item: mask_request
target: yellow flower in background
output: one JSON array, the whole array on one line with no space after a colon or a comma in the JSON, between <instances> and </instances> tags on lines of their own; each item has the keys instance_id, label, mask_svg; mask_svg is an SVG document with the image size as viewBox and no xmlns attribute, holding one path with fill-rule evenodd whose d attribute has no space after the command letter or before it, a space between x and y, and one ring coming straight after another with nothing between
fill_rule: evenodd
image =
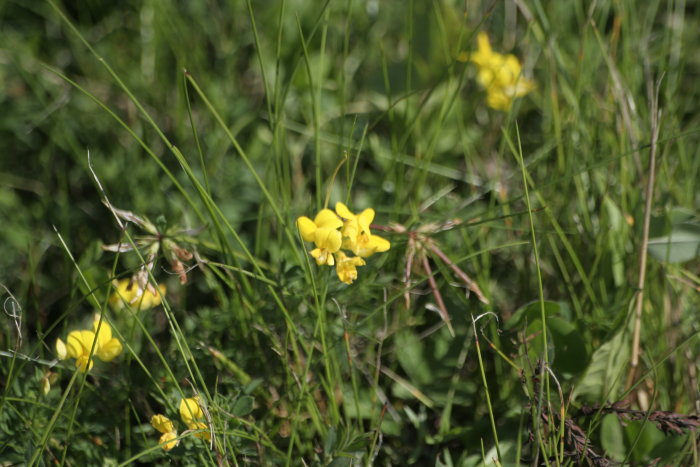
<instances>
[{"instance_id":1,"label":"yellow flower in background","mask_svg":"<svg viewBox=\"0 0 700 467\"><path fill-rule=\"evenodd\" d=\"M336 205L336 212L343 220L342 238L343 242L342 246L350 250L355 254L362 257L367 257L377 252L382 252L387 251L390 247L390 242L383 238L371 235L370 230L370 225L374 218L376 212L372 209L368 208L358 215L353 214L343 203L339 202Z\"/></svg>"},{"instance_id":2,"label":"yellow flower in background","mask_svg":"<svg viewBox=\"0 0 700 467\"><path fill-rule=\"evenodd\" d=\"M203 421L205 417L199 397L196 396L191 398L182 399L179 408L180 415L182 420L190 430L208 430L194 434L195 437L209 441L211 440L211 434L208 429L208 425Z\"/></svg>"},{"instance_id":3,"label":"yellow flower in background","mask_svg":"<svg viewBox=\"0 0 700 467\"><path fill-rule=\"evenodd\" d=\"M177 432L173 431L174 432L168 432L163 434L159 439L159 444L163 450L168 451L179 445L179 440L175 438L177 438Z\"/></svg>"},{"instance_id":4,"label":"yellow flower in background","mask_svg":"<svg viewBox=\"0 0 700 467\"><path fill-rule=\"evenodd\" d=\"M199 402L199 398L200 397L196 396L191 398L182 399L179 408L180 415L182 420L186 425L190 425L194 421L204 418L204 414Z\"/></svg>"},{"instance_id":5,"label":"yellow flower in background","mask_svg":"<svg viewBox=\"0 0 700 467\"><path fill-rule=\"evenodd\" d=\"M189 430L207 430L203 431L193 434L196 438L203 439L207 441L211 441L211 434L209 430L207 424L201 421L193 421L187 425Z\"/></svg>"},{"instance_id":6,"label":"yellow flower in background","mask_svg":"<svg viewBox=\"0 0 700 467\"><path fill-rule=\"evenodd\" d=\"M113 285L116 290L110 297L109 302L110 306L115 310L122 310L127 304L138 310L145 310L156 307L161 304L162 298L168 290L164 284L160 284L157 289L150 284L146 285L145 290L140 287L135 277L130 279L122 279L117 281L113 281Z\"/></svg>"},{"instance_id":7,"label":"yellow flower in background","mask_svg":"<svg viewBox=\"0 0 700 467\"><path fill-rule=\"evenodd\" d=\"M93 323L93 328L97 336L97 343L94 354L104 362L109 362L118 356L122 351L122 345L120 341L112 336L112 330L108 323L103 320L100 324L99 315L97 315L95 320Z\"/></svg>"},{"instance_id":8,"label":"yellow flower in background","mask_svg":"<svg viewBox=\"0 0 700 467\"><path fill-rule=\"evenodd\" d=\"M162 433L165 433L174 431L174 426L172 421L167 417L161 414L157 414L152 416L150 423L155 429Z\"/></svg>"},{"instance_id":9,"label":"yellow flower in background","mask_svg":"<svg viewBox=\"0 0 700 467\"><path fill-rule=\"evenodd\" d=\"M92 349L93 355L106 362L111 361L122 352L122 345L120 341L112 336L112 330L108 323L104 320L100 325L98 317L92 325L95 332L88 330L79 330L70 332L65 343L59 338L56 343L56 352L59 359L64 360L70 358L76 358L76 367L82 372L86 372L90 370L94 363L90 355Z\"/></svg>"},{"instance_id":10,"label":"yellow flower in background","mask_svg":"<svg viewBox=\"0 0 700 467\"><path fill-rule=\"evenodd\" d=\"M297 219L297 226L304 240L315 244L317 248L310 252L319 266L326 264L330 266L334 266L334 259L333 254L340 249L342 241L341 233L338 229L342 227L343 223L334 212L328 209L323 209L317 215L313 221L307 217L303 216Z\"/></svg>"},{"instance_id":11,"label":"yellow flower in background","mask_svg":"<svg viewBox=\"0 0 700 467\"><path fill-rule=\"evenodd\" d=\"M522 76L522 68L518 58L511 54L504 55L492 50L488 36L485 32L479 32L477 39L478 48L468 59L478 66L477 80L487 90L487 104L497 110L508 110L514 99L524 96L535 89L535 83ZM461 53L459 60L466 60L465 55Z\"/></svg>"},{"instance_id":12,"label":"yellow flower in background","mask_svg":"<svg viewBox=\"0 0 700 467\"><path fill-rule=\"evenodd\" d=\"M362 258L358 257L347 257L342 251L336 252L336 272L339 279L344 283L351 284L357 277L357 266L362 266L366 264Z\"/></svg>"},{"instance_id":13,"label":"yellow flower in background","mask_svg":"<svg viewBox=\"0 0 700 467\"><path fill-rule=\"evenodd\" d=\"M151 425L163 435L159 438L159 443L164 450L167 451L171 450L179 444L179 440L177 440L177 432L174 427L173 422L165 416L160 414L155 414L151 419Z\"/></svg>"}]
</instances>

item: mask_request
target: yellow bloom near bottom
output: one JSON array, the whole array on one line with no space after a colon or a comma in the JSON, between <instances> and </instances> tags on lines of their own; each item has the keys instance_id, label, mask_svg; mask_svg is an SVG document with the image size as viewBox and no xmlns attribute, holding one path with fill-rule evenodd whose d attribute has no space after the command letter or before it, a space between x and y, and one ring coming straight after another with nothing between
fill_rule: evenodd
<instances>
[{"instance_id":1,"label":"yellow bloom near bottom","mask_svg":"<svg viewBox=\"0 0 700 467\"><path fill-rule=\"evenodd\" d=\"M194 434L195 437L209 441L211 440L211 434L206 423L203 420L205 416L199 396L195 396L196 397L182 399L179 408L180 415L182 420L187 426L189 430L206 430Z\"/></svg>"},{"instance_id":2,"label":"yellow bloom near bottom","mask_svg":"<svg viewBox=\"0 0 700 467\"><path fill-rule=\"evenodd\" d=\"M201 421L195 421L188 424L188 430L207 430L194 433L194 436L200 439L203 439L207 441L211 441L211 434L208 428L207 424Z\"/></svg>"},{"instance_id":3,"label":"yellow bloom near bottom","mask_svg":"<svg viewBox=\"0 0 700 467\"><path fill-rule=\"evenodd\" d=\"M177 438L177 431L169 432L163 434L159 439L159 445L161 445L162 449L166 451L169 451L179 445L179 441Z\"/></svg>"},{"instance_id":4,"label":"yellow bloom near bottom","mask_svg":"<svg viewBox=\"0 0 700 467\"><path fill-rule=\"evenodd\" d=\"M160 414L156 414L151 419L151 425L157 430L162 433L162 435L159 440L159 444L164 451L169 451L178 445L179 443L177 432L174 428L173 422L165 416Z\"/></svg>"}]
</instances>

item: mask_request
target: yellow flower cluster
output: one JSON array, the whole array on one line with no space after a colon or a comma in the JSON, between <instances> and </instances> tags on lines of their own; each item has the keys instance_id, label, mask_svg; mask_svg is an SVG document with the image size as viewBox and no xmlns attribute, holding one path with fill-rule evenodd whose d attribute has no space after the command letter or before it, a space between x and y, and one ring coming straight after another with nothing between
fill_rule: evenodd
<instances>
[{"instance_id":1,"label":"yellow flower cluster","mask_svg":"<svg viewBox=\"0 0 700 467\"><path fill-rule=\"evenodd\" d=\"M116 338L112 337L112 330L108 323L104 320L100 323L99 315L96 315L93 325L93 330L79 330L70 332L65 342L59 338L56 342L56 351L59 359L64 360L70 358L76 358L76 366L80 371L85 372L89 371L92 367L94 362L90 355L95 356L104 361L109 362L119 355L122 351L122 343Z\"/></svg>"},{"instance_id":2,"label":"yellow flower cluster","mask_svg":"<svg viewBox=\"0 0 700 467\"><path fill-rule=\"evenodd\" d=\"M369 208L357 215L353 214L343 203L338 202L335 207L335 212L329 209L322 209L313 220L305 216L299 217L296 223L302 237L305 241L314 243L316 247L310 253L319 265L336 266L336 272L340 280L345 283L350 284L357 278L357 267L365 265L365 258L375 253L387 251L390 247L390 242L383 238L370 234L370 225L375 215L375 211ZM348 250L356 256L348 256L342 249Z\"/></svg>"},{"instance_id":3,"label":"yellow flower cluster","mask_svg":"<svg viewBox=\"0 0 700 467\"><path fill-rule=\"evenodd\" d=\"M137 310L145 310L159 306L166 291L166 286L163 284L159 285L157 289L150 284L143 288L139 285L139 281L135 277L130 279L123 279L113 282L113 285L116 290L109 298L109 303L113 309L118 311L122 309L126 306L130 306Z\"/></svg>"},{"instance_id":4,"label":"yellow flower cluster","mask_svg":"<svg viewBox=\"0 0 700 467\"><path fill-rule=\"evenodd\" d=\"M162 434L159 440L159 443L164 451L169 451L179 444L178 435L173 423L170 419L165 416L160 414L157 414L152 417L150 422L153 427Z\"/></svg>"},{"instance_id":5,"label":"yellow flower cluster","mask_svg":"<svg viewBox=\"0 0 700 467\"><path fill-rule=\"evenodd\" d=\"M211 434L205 421L205 417L199 397L197 396L190 398L182 399L179 408L181 419L190 430L206 430L194 434L195 437L209 441L211 440ZM159 444L165 451L169 451L179 444L178 435L173 423L169 418L161 414L157 414L152 416L150 424L163 435L159 438Z\"/></svg>"},{"instance_id":6,"label":"yellow flower cluster","mask_svg":"<svg viewBox=\"0 0 700 467\"><path fill-rule=\"evenodd\" d=\"M477 37L478 50L472 53L468 59L478 67L477 79L487 92L487 104L497 110L508 110L514 99L524 96L535 89L535 83L522 76L522 68L518 58L511 54L505 55L492 51L488 36L485 32L480 32ZM466 54L461 54L459 58L462 62L466 60Z\"/></svg>"}]
</instances>

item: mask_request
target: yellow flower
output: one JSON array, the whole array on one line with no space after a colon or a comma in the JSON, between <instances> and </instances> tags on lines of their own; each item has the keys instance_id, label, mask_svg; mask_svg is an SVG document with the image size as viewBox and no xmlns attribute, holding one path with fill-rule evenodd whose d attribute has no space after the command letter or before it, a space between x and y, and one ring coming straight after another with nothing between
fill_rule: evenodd
<instances>
[{"instance_id":1,"label":"yellow flower","mask_svg":"<svg viewBox=\"0 0 700 467\"><path fill-rule=\"evenodd\" d=\"M179 440L175 438L177 438L177 431L172 431L163 434L159 439L159 444L164 451L169 451L179 445Z\"/></svg>"},{"instance_id":2,"label":"yellow flower","mask_svg":"<svg viewBox=\"0 0 700 467\"><path fill-rule=\"evenodd\" d=\"M57 339L56 346L57 356L62 360L72 358L76 358L76 366L80 371L85 372L89 371L93 367L93 362L89 355L96 337L92 331L84 330L79 331L72 331L68 336L65 344L61 339Z\"/></svg>"},{"instance_id":3,"label":"yellow flower","mask_svg":"<svg viewBox=\"0 0 700 467\"><path fill-rule=\"evenodd\" d=\"M211 434L209 430L207 424L201 421L194 421L188 424L188 428L191 430L205 430L207 431L202 431L194 434L195 437L209 441L211 440Z\"/></svg>"},{"instance_id":4,"label":"yellow flower","mask_svg":"<svg viewBox=\"0 0 700 467\"><path fill-rule=\"evenodd\" d=\"M205 416L201 406L200 400L198 396L190 398L182 399L179 408L181 418L190 430L206 430L194 434L195 437L209 441L211 440L211 434L206 423L203 420Z\"/></svg>"},{"instance_id":5,"label":"yellow flower","mask_svg":"<svg viewBox=\"0 0 700 467\"><path fill-rule=\"evenodd\" d=\"M383 238L371 235L370 230L370 225L375 215L375 210L368 208L358 215L353 214L343 203L337 202L335 208L337 213L344 221L343 223L342 236L343 241L342 246L350 250L355 254L362 257L367 257L377 252L382 252L387 251L390 247L390 242Z\"/></svg>"},{"instance_id":6,"label":"yellow flower","mask_svg":"<svg viewBox=\"0 0 700 467\"><path fill-rule=\"evenodd\" d=\"M162 435L159 440L159 444L163 450L168 451L179 445L179 440L177 440L177 430L175 430L173 423L170 419L165 416L160 414L157 414L152 416L150 423L157 430L162 433Z\"/></svg>"},{"instance_id":7,"label":"yellow flower","mask_svg":"<svg viewBox=\"0 0 700 467\"><path fill-rule=\"evenodd\" d=\"M511 54L505 55L492 51L489 41L488 36L485 32L480 32L477 37L478 50L471 54L470 60L478 66L477 80L487 90L487 104L497 110L508 110L514 99L526 95L535 88L535 84L522 76L522 68L518 58Z\"/></svg>"},{"instance_id":8,"label":"yellow flower","mask_svg":"<svg viewBox=\"0 0 700 467\"><path fill-rule=\"evenodd\" d=\"M69 334L65 343L59 338L56 343L56 349L57 355L60 360L64 360L70 358L76 358L76 366L80 371L85 372L89 371L92 367L94 363L90 353L92 349L94 355L106 362L111 361L122 352L122 345L120 341L112 336L111 328L106 321L102 321L98 334L89 330L81 330L73 331ZM99 317L92 326L96 332L99 322Z\"/></svg>"},{"instance_id":9,"label":"yellow flower","mask_svg":"<svg viewBox=\"0 0 700 467\"><path fill-rule=\"evenodd\" d=\"M182 399L179 408L180 416L184 423L188 426L199 419L204 419L204 414L200 405L200 401L198 396L190 398Z\"/></svg>"},{"instance_id":10,"label":"yellow flower","mask_svg":"<svg viewBox=\"0 0 700 467\"><path fill-rule=\"evenodd\" d=\"M322 265L326 264L330 266L334 265L333 253L337 252L341 246L342 240L340 231L338 229L344 224L330 209L323 209L317 215L313 221L307 217L303 216L297 219L297 226L304 240L310 242L314 242L316 248L309 253L315 258L318 265Z\"/></svg>"},{"instance_id":11,"label":"yellow flower","mask_svg":"<svg viewBox=\"0 0 700 467\"><path fill-rule=\"evenodd\" d=\"M150 423L155 429L162 433L166 433L170 432L175 431L173 423L169 418L161 414L157 414L152 416Z\"/></svg>"},{"instance_id":12,"label":"yellow flower","mask_svg":"<svg viewBox=\"0 0 700 467\"><path fill-rule=\"evenodd\" d=\"M120 310L124 308L125 304L133 307L138 310L146 310L158 306L167 290L165 284L160 284L157 289L150 284L147 285L145 290L139 287L138 282L134 277L130 279L122 279L114 282L113 284L116 290L110 297L109 302L113 309Z\"/></svg>"},{"instance_id":13,"label":"yellow flower","mask_svg":"<svg viewBox=\"0 0 700 467\"><path fill-rule=\"evenodd\" d=\"M366 265L365 261L359 257L347 257L341 250L335 254L336 258L336 272L340 280L345 283L350 284L357 278L357 272L356 267Z\"/></svg>"},{"instance_id":14,"label":"yellow flower","mask_svg":"<svg viewBox=\"0 0 700 467\"><path fill-rule=\"evenodd\" d=\"M112 332L111 328L107 322L103 320L100 325L99 317L97 315L92 327L97 334L97 344L94 352L96 356L105 362L109 362L119 355L122 351L122 345L120 341L112 336Z\"/></svg>"}]
</instances>

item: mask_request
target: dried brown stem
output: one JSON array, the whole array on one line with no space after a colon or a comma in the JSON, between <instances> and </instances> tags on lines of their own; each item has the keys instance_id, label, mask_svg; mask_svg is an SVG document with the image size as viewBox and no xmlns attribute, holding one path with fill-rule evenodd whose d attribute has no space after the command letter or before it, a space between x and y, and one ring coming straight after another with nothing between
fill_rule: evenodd
<instances>
[{"instance_id":1,"label":"dried brown stem","mask_svg":"<svg viewBox=\"0 0 700 467\"><path fill-rule=\"evenodd\" d=\"M430 242L425 245L436 255L463 281L470 291L474 293L482 303L489 304L488 300L484 295L477 284L448 257L433 242Z\"/></svg>"},{"instance_id":2,"label":"dried brown stem","mask_svg":"<svg viewBox=\"0 0 700 467\"><path fill-rule=\"evenodd\" d=\"M645 205L642 241L639 254L640 258L638 281L637 287L638 291L634 317L634 325L631 360L626 385L627 389L631 387L636 376L637 368L639 363L640 347L641 323L644 295L644 289L646 273L647 253L649 238L650 220L654 189L657 145L660 127L659 123L660 117L658 102L661 80L659 80L651 97L651 136L649 170L645 196Z\"/></svg>"},{"instance_id":3,"label":"dried brown stem","mask_svg":"<svg viewBox=\"0 0 700 467\"><path fill-rule=\"evenodd\" d=\"M429 284L437 303L437 306L440 312L441 317L446 324L452 336L455 336L451 323L451 319L444 303L432 273L427 256L428 255L422 254L422 261L425 274L426 273Z\"/></svg>"}]
</instances>

